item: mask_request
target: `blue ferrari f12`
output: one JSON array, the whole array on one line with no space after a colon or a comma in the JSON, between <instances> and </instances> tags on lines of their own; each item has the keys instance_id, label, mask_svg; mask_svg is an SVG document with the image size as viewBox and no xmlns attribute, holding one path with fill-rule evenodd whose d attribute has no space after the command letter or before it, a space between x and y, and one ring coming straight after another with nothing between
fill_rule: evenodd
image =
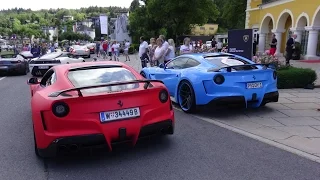
<instances>
[{"instance_id":1,"label":"blue ferrari f12","mask_svg":"<svg viewBox=\"0 0 320 180\"><path fill-rule=\"evenodd\" d=\"M178 104L184 112L191 113L197 109L197 106L206 105L216 106L235 105L242 105L246 108L263 106L267 103L272 102L277 102L279 97L277 86L277 74L275 70L271 65L265 64L257 64L243 57L231 54L223 53L199 53L195 54L187 54L179 56L170 61L166 65L162 64L158 67L147 67L142 69L141 75L148 79L162 80L168 89L172 100Z\"/></svg>"}]
</instances>

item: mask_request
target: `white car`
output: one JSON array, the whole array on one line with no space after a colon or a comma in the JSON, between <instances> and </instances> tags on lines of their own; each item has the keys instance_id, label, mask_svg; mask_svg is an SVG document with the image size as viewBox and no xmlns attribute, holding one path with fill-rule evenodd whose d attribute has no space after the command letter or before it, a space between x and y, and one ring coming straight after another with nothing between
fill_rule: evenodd
<instances>
[{"instance_id":1,"label":"white car","mask_svg":"<svg viewBox=\"0 0 320 180\"><path fill-rule=\"evenodd\" d=\"M33 58L29 63L29 69L32 75L35 76L42 76L52 67L56 65L63 64L67 64L84 62L86 61L82 58L74 58L74 56L68 52L60 52L62 51L58 52L49 53L37 58Z\"/></svg>"}]
</instances>

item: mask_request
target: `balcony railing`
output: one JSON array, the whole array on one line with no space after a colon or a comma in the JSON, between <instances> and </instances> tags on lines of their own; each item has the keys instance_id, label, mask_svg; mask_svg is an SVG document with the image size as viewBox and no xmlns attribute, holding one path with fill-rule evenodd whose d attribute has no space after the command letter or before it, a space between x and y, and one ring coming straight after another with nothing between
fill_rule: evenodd
<instances>
[{"instance_id":1,"label":"balcony railing","mask_svg":"<svg viewBox=\"0 0 320 180\"><path fill-rule=\"evenodd\" d=\"M266 4L278 1L282 1L280 0L262 0L262 4Z\"/></svg>"}]
</instances>

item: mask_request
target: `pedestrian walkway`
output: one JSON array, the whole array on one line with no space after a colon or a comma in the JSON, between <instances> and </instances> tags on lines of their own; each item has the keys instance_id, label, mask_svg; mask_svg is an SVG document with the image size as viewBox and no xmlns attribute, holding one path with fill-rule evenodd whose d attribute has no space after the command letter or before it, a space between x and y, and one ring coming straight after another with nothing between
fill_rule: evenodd
<instances>
[{"instance_id":1,"label":"pedestrian walkway","mask_svg":"<svg viewBox=\"0 0 320 180\"><path fill-rule=\"evenodd\" d=\"M262 107L258 109L248 109L243 111L225 112L205 112L200 115L202 116L220 122L253 134L273 141L299 150L315 156L318 156L320 161L320 112L317 110L320 106L320 89L309 90L303 89L291 89L289 90L279 90L280 96L279 102L267 104L266 107Z\"/></svg>"}]
</instances>

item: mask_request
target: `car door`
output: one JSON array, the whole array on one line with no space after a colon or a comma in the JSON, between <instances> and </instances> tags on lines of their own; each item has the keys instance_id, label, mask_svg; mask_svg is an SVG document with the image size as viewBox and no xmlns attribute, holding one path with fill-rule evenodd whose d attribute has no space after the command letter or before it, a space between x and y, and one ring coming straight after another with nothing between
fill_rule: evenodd
<instances>
[{"instance_id":1,"label":"car door","mask_svg":"<svg viewBox=\"0 0 320 180\"><path fill-rule=\"evenodd\" d=\"M164 70L163 73L161 73L155 74L156 78L157 79L162 80L168 89L171 97L175 95L175 89L179 79L181 71L184 67L185 63L187 62L188 58L184 57L179 57L171 61L167 64L166 65Z\"/></svg>"}]
</instances>

